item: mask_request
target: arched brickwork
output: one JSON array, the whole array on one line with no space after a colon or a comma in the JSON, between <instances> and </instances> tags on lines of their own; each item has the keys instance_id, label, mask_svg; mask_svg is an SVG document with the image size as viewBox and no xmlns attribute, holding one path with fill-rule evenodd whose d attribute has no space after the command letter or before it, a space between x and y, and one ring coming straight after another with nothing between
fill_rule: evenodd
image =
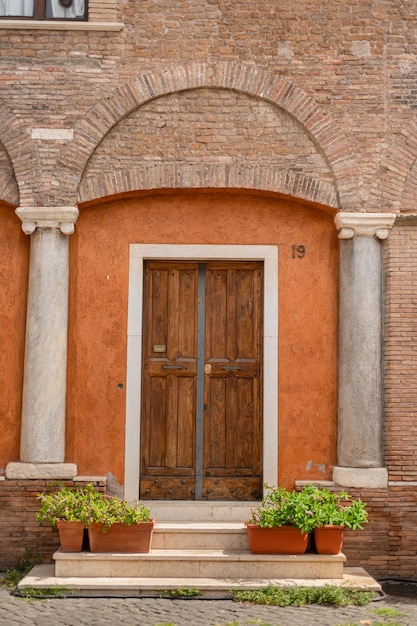
<instances>
[{"instance_id":1,"label":"arched brickwork","mask_svg":"<svg viewBox=\"0 0 417 626\"><path fill-rule=\"evenodd\" d=\"M4 147L11 165L9 174L1 178L1 199L13 205L36 205L38 200L37 187L41 178L37 155L27 130L23 124L12 114L4 103L0 102L0 142ZM37 184L30 184L35 180ZM15 181L13 178L14 171Z\"/></svg>"},{"instance_id":2,"label":"arched brickwork","mask_svg":"<svg viewBox=\"0 0 417 626\"><path fill-rule=\"evenodd\" d=\"M417 159L417 120L413 119L405 126L387 151L387 155L381 164L371 192L369 208L375 211L386 211L398 213L416 213L417 181L417 173L416 169Z\"/></svg>"},{"instance_id":3,"label":"arched brickwork","mask_svg":"<svg viewBox=\"0 0 417 626\"><path fill-rule=\"evenodd\" d=\"M178 164L166 163L134 168L130 170L118 170L98 177L90 177L81 186L77 202L84 202L97 198L138 190L186 188L202 189L213 188L262 190L275 192L308 200L327 206L338 208L338 197L334 186L314 178L272 167L262 166L248 166L237 164Z\"/></svg>"},{"instance_id":4,"label":"arched brickwork","mask_svg":"<svg viewBox=\"0 0 417 626\"><path fill-rule=\"evenodd\" d=\"M17 206L19 199L19 193L12 165L9 157L3 145L0 142L0 202L2 201L13 206Z\"/></svg>"},{"instance_id":5,"label":"arched brickwork","mask_svg":"<svg viewBox=\"0 0 417 626\"><path fill-rule=\"evenodd\" d=\"M231 187L268 189L333 206L345 210L357 210L360 206L357 191L360 174L351 148L345 136L331 118L308 94L284 77L275 75L263 70L233 62L224 62L213 65L193 63L162 68L140 75L117 89L108 97L97 103L86 115L75 129L73 142L63 148L58 159L56 179L66 197L61 200L65 203L73 203L137 189L191 186L202 187ZM126 176L108 176L80 188L78 198L75 193L88 160L101 140L117 123L143 104L158 97L176 92L201 88L213 88L233 90L266 100L285 110L303 126L328 162L334 176L334 189L308 177L295 175L272 169L243 168L236 164L229 166L214 164L206 166L197 163L185 171L170 164L149 168L140 168Z\"/></svg>"}]
</instances>

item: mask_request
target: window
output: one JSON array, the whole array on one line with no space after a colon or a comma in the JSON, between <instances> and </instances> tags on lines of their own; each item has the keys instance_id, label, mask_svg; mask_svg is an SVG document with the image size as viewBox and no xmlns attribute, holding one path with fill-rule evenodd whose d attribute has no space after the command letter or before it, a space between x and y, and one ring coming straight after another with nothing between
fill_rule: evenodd
<instances>
[{"instance_id":1,"label":"window","mask_svg":"<svg viewBox=\"0 0 417 626\"><path fill-rule=\"evenodd\" d=\"M88 0L0 0L0 17L29 18L40 20L46 19L87 20L87 8Z\"/></svg>"}]
</instances>

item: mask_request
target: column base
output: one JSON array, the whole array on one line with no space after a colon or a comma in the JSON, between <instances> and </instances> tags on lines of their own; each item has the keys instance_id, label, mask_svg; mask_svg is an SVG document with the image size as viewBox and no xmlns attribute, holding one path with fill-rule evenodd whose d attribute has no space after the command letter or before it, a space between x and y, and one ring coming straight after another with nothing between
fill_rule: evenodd
<instances>
[{"instance_id":1,"label":"column base","mask_svg":"<svg viewBox=\"0 0 417 626\"><path fill-rule=\"evenodd\" d=\"M375 489L388 487L388 473L387 469L383 467L375 468L363 468L343 467L337 466L333 468L333 481L337 484L343 487L362 488L371 488Z\"/></svg>"},{"instance_id":2,"label":"column base","mask_svg":"<svg viewBox=\"0 0 417 626\"><path fill-rule=\"evenodd\" d=\"M7 463L5 475L7 479L60 479L62 480L67 479L72 480L77 474L77 465L72 463L36 463L14 462Z\"/></svg>"}]
</instances>

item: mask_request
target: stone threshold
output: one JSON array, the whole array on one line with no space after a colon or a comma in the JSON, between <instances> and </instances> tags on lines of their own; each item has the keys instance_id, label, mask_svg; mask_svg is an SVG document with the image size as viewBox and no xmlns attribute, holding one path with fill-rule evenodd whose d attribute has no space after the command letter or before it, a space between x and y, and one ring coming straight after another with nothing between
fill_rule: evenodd
<instances>
[{"instance_id":1,"label":"stone threshold","mask_svg":"<svg viewBox=\"0 0 417 626\"><path fill-rule=\"evenodd\" d=\"M53 564L35 566L20 582L18 586L18 591L24 594L25 588L33 590L55 590L64 596L79 597L173 597L172 593L180 589L196 589L201 593L192 599L230 599L233 595L233 590L255 590L271 585L282 587L295 587L299 586L318 587L329 585L353 587L366 591L382 592L381 585L362 568L358 567L345 567L342 578L330 579L293 579L289 578L267 579L206 578L176 578L98 577L83 578L75 577L56 577Z\"/></svg>"}]
</instances>

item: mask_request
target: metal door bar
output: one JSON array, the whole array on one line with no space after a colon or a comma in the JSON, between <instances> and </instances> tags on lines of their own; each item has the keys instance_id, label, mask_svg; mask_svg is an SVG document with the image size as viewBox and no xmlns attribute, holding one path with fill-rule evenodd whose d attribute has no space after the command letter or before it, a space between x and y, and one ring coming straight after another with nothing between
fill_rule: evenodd
<instances>
[{"instance_id":1,"label":"metal door bar","mask_svg":"<svg viewBox=\"0 0 417 626\"><path fill-rule=\"evenodd\" d=\"M197 350L197 373L196 406L196 465L195 488L195 500L202 500L203 490L204 454L203 446L204 442L204 374L205 352L205 301L206 279L206 263L200 263L198 267L198 311L197 309L198 321Z\"/></svg>"}]
</instances>

